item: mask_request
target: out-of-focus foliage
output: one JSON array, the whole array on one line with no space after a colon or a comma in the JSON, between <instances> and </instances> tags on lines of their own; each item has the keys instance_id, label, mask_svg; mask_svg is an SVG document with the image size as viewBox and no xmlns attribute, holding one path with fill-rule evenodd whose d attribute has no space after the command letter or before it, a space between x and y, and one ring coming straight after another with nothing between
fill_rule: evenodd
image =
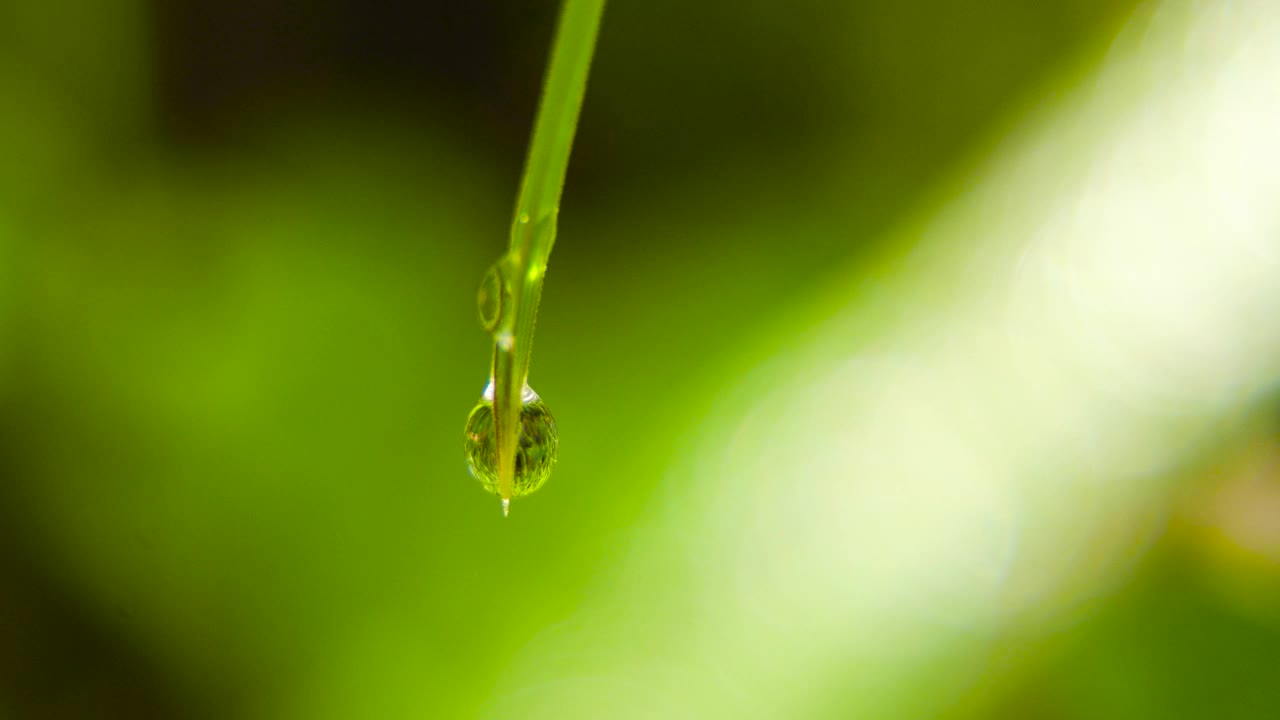
<instances>
[{"instance_id":1,"label":"out-of-focus foliage","mask_svg":"<svg viewBox=\"0 0 1280 720\"><path fill-rule=\"evenodd\" d=\"M850 302L887 279L912 249L907 228L964 188L978 159L1025 117L1082 83L1134 6L1106 1L615 3L606 13L542 305L531 381L556 415L562 444L555 476L506 521L465 472L461 428L488 375L488 339L475 322L475 284L505 241L555 3L338 3L12 0L0 15L0 717L477 717L518 702L524 686L511 661L546 634L576 623L603 583L637 553L634 530L683 496L666 481L733 376L768 371L764 349L801 341L794 313L843 276ZM938 658L939 676L889 692L885 716L1122 718L1175 716L1268 717L1280 666L1278 546L1267 520L1249 514L1275 481L1275 426L1264 426L1237 448L1250 472L1187 470L1175 480L1192 496L1156 524L1154 548L1126 561L1128 584L1026 635L994 640L964 677ZM815 678L807 709L837 718L866 687L855 677ZM689 578L657 573L630 581L635 609ZM592 656L562 659L590 680ZM930 696L964 698L939 709Z\"/></svg>"}]
</instances>

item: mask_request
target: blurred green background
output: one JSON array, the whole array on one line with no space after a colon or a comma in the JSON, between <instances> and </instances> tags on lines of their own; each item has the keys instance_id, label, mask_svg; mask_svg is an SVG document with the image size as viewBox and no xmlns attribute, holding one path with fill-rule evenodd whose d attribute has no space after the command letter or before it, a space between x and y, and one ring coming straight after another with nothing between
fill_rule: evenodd
<instances>
[{"instance_id":1,"label":"blurred green background","mask_svg":"<svg viewBox=\"0 0 1280 720\"><path fill-rule=\"evenodd\" d=\"M570 621L633 549L634 530L680 496L663 485L727 382L798 338L792 318L823 289L910 249L878 241L964 187L971 168L1022 116L1086 79L1136 5L1112 0L731 3L617 2L608 8L565 191L561 226L540 313L531 381L558 419L562 445L554 478L506 520L464 469L461 426L487 379L489 346L475 319L475 284L503 248L556 12L555 2L198 0L158 2L8 0L0 11L0 718L485 718L517 654L548 629ZM935 706L921 699L954 681L920 674L883 716L1057 718L1271 717L1280 712L1280 515L1263 513L1258 552L1229 541L1234 507L1279 507L1274 424L1263 423L1178 481L1180 502L1120 588L1042 632L993 644L979 681ZM824 687L826 716L843 717L841 689Z\"/></svg>"}]
</instances>

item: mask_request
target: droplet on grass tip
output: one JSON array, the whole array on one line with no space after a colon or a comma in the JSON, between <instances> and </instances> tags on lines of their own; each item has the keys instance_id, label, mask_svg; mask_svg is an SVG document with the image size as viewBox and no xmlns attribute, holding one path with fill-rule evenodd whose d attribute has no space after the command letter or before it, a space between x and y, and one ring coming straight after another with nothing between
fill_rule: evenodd
<instances>
[{"instance_id":1,"label":"droplet on grass tip","mask_svg":"<svg viewBox=\"0 0 1280 720\"><path fill-rule=\"evenodd\" d=\"M539 489L549 477L557 458L558 448L558 431L553 417L538 395L526 384L522 392L520 433L516 449L513 497L525 496ZM497 464L497 442L492 385L492 381L481 399L470 413L466 426L465 453L470 472L485 490L493 494L499 494ZM504 514L508 511L504 501Z\"/></svg>"}]
</instances>

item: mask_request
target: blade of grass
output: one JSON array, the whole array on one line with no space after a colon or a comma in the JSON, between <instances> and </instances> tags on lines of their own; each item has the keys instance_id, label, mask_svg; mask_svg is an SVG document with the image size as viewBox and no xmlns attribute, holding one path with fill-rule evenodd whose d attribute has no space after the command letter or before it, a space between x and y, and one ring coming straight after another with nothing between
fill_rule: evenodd
<instances>
[{"instance_id":1,"label":"blade of grass","mask_svg":"<svg viewBox=\"0 0 1280 720\"><path fill-rule=\"evenodd\" d=\"M496 332L493 365L495 390L493 399L498 452L499 493L506 511L513 493L516 449L520 428L522 390L527 380L536 317L546 266L554 242L561 194L605 0L566 0L562 9L513 220L510 245L504 264L507 302Z\"/></svg>"}]
</instances>

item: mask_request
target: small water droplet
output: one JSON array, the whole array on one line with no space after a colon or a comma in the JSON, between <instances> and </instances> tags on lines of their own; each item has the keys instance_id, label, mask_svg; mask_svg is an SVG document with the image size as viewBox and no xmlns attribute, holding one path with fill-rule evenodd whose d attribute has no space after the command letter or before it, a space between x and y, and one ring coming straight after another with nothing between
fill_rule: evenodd
<instances>
[{"instance_id":1,"label":"small water droplet","mask_svg":"<svg viewBox=\"0 0 1280 720\"><path fill-rule=\"evenodd\" d=\"M553 417L538 395L526 384L522 391L521 426L516 451L513 496L518 497L530 494L539 489L549 477L557 458L558 448L558 431ZM481 399L470 413L466 426L465 453L470 472L489 493L498 494L496 426L494 416L492 381Z\"/></svg>"},{"instance_id":2,"label":"small water droplet","mask_svg":"<svg viewBox=\"0 0 1280 720\"><path fill-rule=\"evenodd\" d=\"M504 268L505 260L499 260L490 267L482 280L477 293L477 300L479 316L482 326L487 332L494 332L498 327L507 302L507 298Z\"/></svg>"},{"instance_id":3,"label":"small water droplet","mask_svg":"<svg viewBox=\"0 0 1280 720\"><path fill-rule=\"evenodd\" d=\"M521 213L519 217L519 222L522 224L526 224L530 221L530 216L526 213Z\"/></svg>"}]
</instances>

